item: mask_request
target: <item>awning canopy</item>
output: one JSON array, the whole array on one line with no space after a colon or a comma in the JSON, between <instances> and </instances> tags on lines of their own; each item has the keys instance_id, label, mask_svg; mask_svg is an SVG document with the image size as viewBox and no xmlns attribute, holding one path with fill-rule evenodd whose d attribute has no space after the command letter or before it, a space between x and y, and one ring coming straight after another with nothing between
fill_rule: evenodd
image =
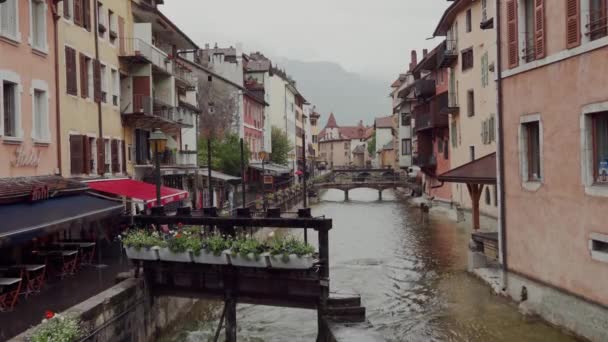
<instances>
[{"instance_id":1,"label":"awning canopy","mask_svg":"<svg viewBox=\"0 0 608 342\"><path fill-rule=\"evenodd\" d=\"M0 245L22 241L26 241L42 235L46 235L55 231L69 228L70 224L77 223L93 222L102 219L114 216L119 216L124 210L124 203L99 198L85 194L66 196L35 202L25 202L0 206Z\"/></svg>"},{"instance_id":2,"label":"awning canopy","mask_svg":"<svg viewBox=\"0 0 608 342\"><path fill-rule=\"evenodd\" d=\"M239 183L241 182L241 178L233 176L216 171L211 170L211 178L217 180L230 183ZM199 175L206 177L208 176L208 169L206 168L202 168L200 169L199 170Z\"/></svg>"},{"instance_id":3,"label":"awning canopy","mask_svg":"<svg viewBox=\"0 0 608 342\"><path fill-rule=\"evenodd\" d=\"M125 196L134 200L142 202L148 207L152 207L156 205L156 185L129 179L111 179L109 180L101 180L88 182L89 187L92 189L103 193L116 195ZM188 191L166 187L161 187L161 205L165 205L175 201L179 201L188 197Z\"/></svg>"},{"instance_id":4,"label":"awning canopy","mask_svg":"<svg viewBox=\"0 0 608 342\"><path fill-rule=\"evenodd\" d=\"M479 184L496 184L496 152L488 155L463 165L458 167L438 176L439 181L456 183Z\"/></svg>"},{"instance_id":5,"label":"awning canopy","mask_svg":"<svg viewBox=\"0 0 608 342\"><path fill-rule=\"evenodd\" d=\"M263 167L262 168L262 163L250 163L249 166L250 167L257 170L261 170L263 169L269 174L274 174L278 175L291 174L291 169L284 166L272 163L264 163Z\"/></svg>"}]
</instances>

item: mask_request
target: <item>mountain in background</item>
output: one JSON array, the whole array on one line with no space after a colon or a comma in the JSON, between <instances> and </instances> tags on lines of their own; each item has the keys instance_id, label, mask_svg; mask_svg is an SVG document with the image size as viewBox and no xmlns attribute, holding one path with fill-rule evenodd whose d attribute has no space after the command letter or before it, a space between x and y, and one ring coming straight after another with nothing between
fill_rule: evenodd
<instances>
[{"instance_id":1,"label":"mountain in background","mask_svg":"<svg viewBox=\"0 0 608 342\"><path fill-rule=\"evenodd\" d=\"M328 62L305 62L282 58L273 58L273 64L286 71L297 83L297 88L311 104L315 105L318 113L322 114L320 128L324 127L330 112L333 112L339 125L355 125L361 120L367 125L372 125L375 117L391 115L391 101L388 95L390 91L390 84L344 70L339 64Z\"/></svg>"}]
</instances>

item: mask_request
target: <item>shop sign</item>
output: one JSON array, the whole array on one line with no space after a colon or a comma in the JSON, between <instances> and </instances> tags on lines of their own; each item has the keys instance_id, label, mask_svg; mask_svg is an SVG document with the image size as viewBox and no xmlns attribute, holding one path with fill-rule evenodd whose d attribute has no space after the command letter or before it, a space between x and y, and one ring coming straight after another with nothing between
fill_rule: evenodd
<instances>
[{"instance_id":1,"label":"shop sign","mask_svg":"<svg viewBox=\"0 0 608 342\"><path fill-rule=\"evenodd\" d=\"M264 178L264 184L271 184L269 185L273 184L273 176L265 175Z\"/></svg>"},{"instance_id":2,"label":"shop sign","mask_svg":"<svg viewBox=\"0 0 608 342\"><path fill-rule=\"evenodd\" d=\"M32 189L30 197L30 201L33 202L39 201L46 200L49 198L49 190L48 185L35 185Z\"/></svg>"},{"instance_id":3,"label":"shop sign","mask_svg":"<svg viewBox=\"0 0 608 342\"><path fill-rule=\"evenodd\" d=\"M597 182L598 181L600 183L608 183L608 160L604 160L599 163L598 178Z\"/></svg>"},{"instance_id":4,"label":"shop sign","mask_svg":"<svg viewBox=\"0 0 608 342\"><path fill-rule=\"evenodd\" d=\"M11 162L13 167L38 167L40 160L40 151L33 148L27 152L23 146L20 146L15 152L16 159Z\"/></svg>"}]
</instances>

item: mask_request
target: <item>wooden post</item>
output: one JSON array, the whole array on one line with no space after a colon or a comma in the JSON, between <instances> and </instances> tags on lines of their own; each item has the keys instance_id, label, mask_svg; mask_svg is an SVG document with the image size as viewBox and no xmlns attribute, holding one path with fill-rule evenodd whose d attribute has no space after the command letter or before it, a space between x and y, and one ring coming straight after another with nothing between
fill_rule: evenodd
<instances>
[{"instance_id":1,"label":"wooden post","mask_svg":"<svg viewBox=\"0 0 608 342\"><path fill-rule=\"evenodd\" d=\"M226 317L225 315L226 325L225 329L226 337L226 342L237 342L237 330L236 307L236 299L230 295L226 299Z\"/></svg>"},{"instance_id":2,"label":"wooden post","mask_svg":"<svg viewBox=\"0 0 608 342\"><path fill-rule=\"evenodd\" d=\"M467 182L467 186L471 199L472 205L473 227L474 230L480 230L480 217L479 202L483 188L483 184L468 184Z\"/></svg>"},{"instance_id":3,"label":"wooden post","mask_svg":"<svg viewBox=\"0 0 608 342\"><path fill-rule=\"evenodd\" d=\"M378 189L379 196L379 200L382 201L382 189L380 189L379 191Z\"/></svg>"},{"instance_id":4,"label":"wooden post","mask_svg":"<svg viewBox=\"0 0 608 342\"><path fill-rule=\"evenodd\" d=\"M318 309L318 334L317 341L327 341L327 330L324 323L323 316L327 307L327 302L329 295L329 240L328 229L323 228L318 230L319 255L321 266L319 270L320 274L321 296L320 294Z\"/></svg>"},{"instance_id":5,"label":"wooden post","mask_svg":"<svg viewBox=\"0 0 608 342\"><path fill-rule=\"evenodd\" d=\"M345 201L349 201L349 190L344 190L345 196Z\"/></svg>"}]
</instances>

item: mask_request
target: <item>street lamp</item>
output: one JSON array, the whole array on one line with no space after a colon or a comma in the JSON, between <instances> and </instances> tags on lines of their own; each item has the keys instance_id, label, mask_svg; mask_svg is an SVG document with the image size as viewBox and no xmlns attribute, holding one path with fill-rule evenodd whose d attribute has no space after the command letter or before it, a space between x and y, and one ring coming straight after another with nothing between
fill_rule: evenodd
<instances>
[{"instance_id":1,"label":"street lamp","mask_svg":"<svg viewBox=\"0 0 608 342\"><path fill-rule=\"evenodd\" d=\"M258 156L262 163L262 184L261 189L262 187L263 201L263 210L266 211L267 204L266 200L265 191L265 185L264 181L265 173L265 160L267 156L267 152L263 150L262 150L258 152Z\"/></svg>"},{"instance_id":2,"label":"street lamp","mask_svg":"<svg viewBox=\"0 0 608 342\"><path fill-rule=\"evenodd\" d=\"M160 160L160 154L164 152L166 147L167 139L166 135L157 127L150 135L149 142L153 145L155 157L155 172L156 194L156 206L161 206L161 183Z\"/></svg>"}]
</instances>

